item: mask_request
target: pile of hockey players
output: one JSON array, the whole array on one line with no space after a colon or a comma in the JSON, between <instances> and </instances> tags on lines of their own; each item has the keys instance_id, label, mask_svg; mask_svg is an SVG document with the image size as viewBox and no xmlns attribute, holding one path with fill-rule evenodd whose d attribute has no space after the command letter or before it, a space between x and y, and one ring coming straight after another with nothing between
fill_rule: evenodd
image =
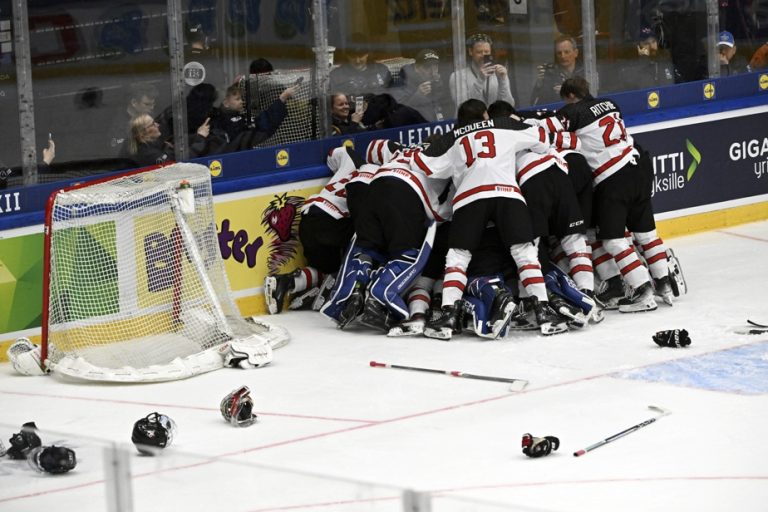
<instances>
[{"instance_id":1,"label":"pile of hockey players","mask_svg":"<svg viewBox=\"0 0 768 512\"><path fill-rule=\"evenodd\" d=\"M617 106L610 100L592 98L584 79L570 79L560 89L567 106L550 113L518 113L508 104L499 101L488 107L479 100L468 100L459 107L456 128L417 147L404 147L390 140L373 140L362 155L347 147L333 148L326 161L334 176L320 192L306 200L298 233L308 265L291 273L268 276L264 286L269 313L279 313L287 300L292 310L312 306L343 329L355 321L393 336L421 335L446 340L467 329L484 338L500 338L515 330L537 330L546 336L583 328L604 318L603 309L630 313L656 310L658 301L671 306L675 297L687 291L678 261L656 233L651 202L651 160L627 132Z\"/></svg>"}]
</instances>

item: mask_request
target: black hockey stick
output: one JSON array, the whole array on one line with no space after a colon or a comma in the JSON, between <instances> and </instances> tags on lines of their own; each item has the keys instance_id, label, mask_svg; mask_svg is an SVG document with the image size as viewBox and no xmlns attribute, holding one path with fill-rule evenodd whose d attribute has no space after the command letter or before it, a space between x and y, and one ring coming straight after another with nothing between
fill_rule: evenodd
<instances>
[{"instance_id":1,"label":"black hockey stick","mask_svg":"<svg viewBox=\"0 0 768 512\"><path fill-rule=\"evenodd\" d=\"M759 323L756 322L751 320L747 320L747 323L759 328L764 328L768 329L768 325Z\"/></svg>"},{"instance_id":2,"label":"black hockey stick","mask_svg":"<svg viewBox=\"0 0 768 512\"><path fill-rule=\"evenodd\" d=\"M660 413L659 415L644 421L587 447L573 453L573 457L578 457L607 444L617 440L627 435L653 423L659 419L671 413L672 412L661 407L651 405L647 407L652 410Z\"/></svg>"},{"instance_id":3,"label":"black hockey stick","mask_svg":"<svg viewBox=\"0 0 768 512\"><path fill-rule=\"evenodd\" d=\"M454 371L416 367L391 364L372 361L368 364L373 367L408 370L442 374L458 377L465 378L489 381L511 383L510 391L519 391L525 388L528 384L528 380L471 374L458 371Z\"/></svg>"}]
</instances>

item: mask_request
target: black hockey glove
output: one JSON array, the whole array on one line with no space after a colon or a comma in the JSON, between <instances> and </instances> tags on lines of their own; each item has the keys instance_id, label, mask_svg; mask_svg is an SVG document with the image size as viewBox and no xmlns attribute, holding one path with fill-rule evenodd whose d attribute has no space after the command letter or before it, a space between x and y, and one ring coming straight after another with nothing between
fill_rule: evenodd
<instances>
[{"instance_id":1,"label":"black hockey glove","mask_svg":"<svg viewBox=\"0 0 768 512\"><path fill-rule=\"evenodd\" d=\"M652 338L653 340L658 346L663 347L678 348L687 346L691 344L691 340L686 329L675 329L673 330L666 330L657 332Z\"/></svg>"},{"instance_id":2,"label":"black hockey glove","mask_svg":"<svg viewBox=\"0 0 768 512\"><path fill-rule=\"evenodd\" d=\"M7 451L7 455L12 459L25 459L31 449L41 446L41 440L35 432L37 428L34 422L30 422L23 424L21 431L13 435L9 440L11 446Z\"/></svg>"},{"instance_id":3,"label":"black hockey glove","mask_svg":"<svg viewBox=\"0 0 768 512\"><path fill-rule=\"evenodd\" d=\"M560 443L558 438L553 436L538 437L534 437L528 433L523 435L522 440L522 452L529 457L535 458L545 456L558 449Z\"/></svg>"}]
</instances>

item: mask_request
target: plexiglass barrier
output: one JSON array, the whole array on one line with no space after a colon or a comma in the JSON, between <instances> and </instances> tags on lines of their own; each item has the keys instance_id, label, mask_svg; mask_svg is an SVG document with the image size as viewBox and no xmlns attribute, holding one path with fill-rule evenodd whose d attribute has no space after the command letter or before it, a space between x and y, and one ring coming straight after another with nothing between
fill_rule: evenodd
<instances>
[{"instance_id":1,"label":"plexiglass barrier","mask_svg":"<svg viewBox=\"0 0 768 512\"><path fill-rule=\"evenodd\" d=\"M223 510L260 512L286 510L325 510L359 512L506 512L533 510L509 502L488 500L449 491L430 492L260 464L259 451L237 450L214 455L191 453L175 445L189 442L188 436L177 430L175 439L165 448L152 455L141 454L131 442L115 442L105 439L42 429L34 429L43 449L53 446L74 450L76 463L73 469L57 475L41 470L66 467L66 461L39 455L40 448L24 451L28 458L12 459L7 455L0 457L0 509L20 512L59 509L83 512L132 512L164 510L206 511ZM11 448L9 438L23 429L20 425L0 424L0 437L6 449ZM125 437L131 439L129 429Z\"/></svg>"},{"instance_id":2,"label":"plexiglass barrier","mask_svg":"<svg viewBox=\"0 0 768 512\"><path fill-rule=\"evenodd\" d=\"M10 188L90 176L112 170L140 167L181 158L205 157L250 149L454 118L457 104L472 96L490 103L500 99L524 108L559 102L558 85L567 77L582 75L591 81L594 95L665 86L768 68L768 25L762 3L685 2L511 2L504 0L447 0L431 2L391 0L329 0L265 2L233 2L221 0L144 0L119 5L103 0L81 3L0 1L0 187Z\"/></svg>"}]
</instances>

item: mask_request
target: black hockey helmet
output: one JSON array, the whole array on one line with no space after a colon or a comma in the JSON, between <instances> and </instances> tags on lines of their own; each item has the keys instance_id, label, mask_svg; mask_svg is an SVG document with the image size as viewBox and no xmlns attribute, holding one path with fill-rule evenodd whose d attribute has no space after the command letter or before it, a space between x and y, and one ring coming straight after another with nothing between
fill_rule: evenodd
<instances>
[{"instance_id":1,"label":"black hockey helmet","mask_svg":"<svg viewBox=\"0 0 768 512\"><path fill-rule=\"evenodd\" d=\"M58 474L65 473L75 468L77 462L75 452L70 448L53 446L38 447L31 450L27 458L29 465L38 471L54 474Z\"/></svg>"},{"instance_id":2,"label":"black hockey helmet","mask_svg":"<svg viewBox=\"0 0 768 512\"><path fill-rule=\"evenodd\" d=\"M131 440L136 446L139 452L146 455L155 455L158 451L163 449L170 445L176 433L176 424L171 418L161 413L154 412L135 422L132 433Z\"/></svg>"}]
</instances>

